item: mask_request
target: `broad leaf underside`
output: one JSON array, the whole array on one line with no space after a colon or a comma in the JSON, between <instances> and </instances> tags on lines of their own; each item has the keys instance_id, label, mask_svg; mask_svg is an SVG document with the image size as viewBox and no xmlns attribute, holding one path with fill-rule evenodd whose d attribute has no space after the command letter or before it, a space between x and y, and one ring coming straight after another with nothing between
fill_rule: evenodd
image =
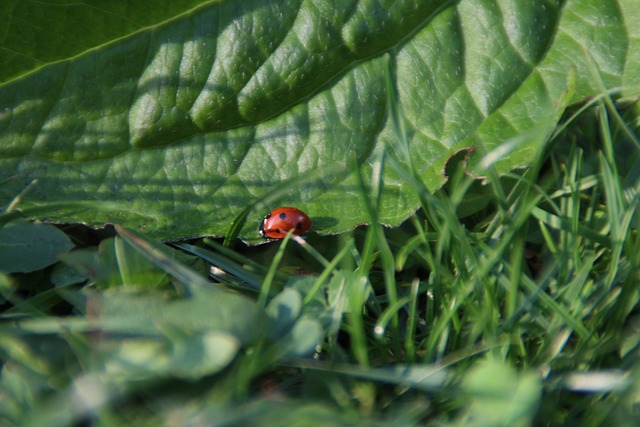
<instances>
[{"instance_id":1,"label":"broad leaf underside","mask_svg":"<svg viewBox=\"0 0 640 427\"><path fill-rule=\"evenodd\" d=\"M481 154L516 136L536 130L548 133L555 125L563 106L561 99L571 85L569 75L575 74L575 102L607 89L637 85L640 80L640 31L636 29L640 11L638 0L595 0L518 2L480 0L453 2L395 1L391 2L326 1L228 2L207 4L72 58L45 66L0 86L0 183L0 205L5 205L34 179L38 181L23 198L20 208L57 203L45 218L56 222L82 222L97 226L114 221L165 239L224 234L236 216L248 206L255 206L239 235L252 241L265 208L295 204L314 218L314 230L323 233L341 232L367 220L353 165L357 164L365 181L369 180L374 153L395 147L399 142L388 109L387 79L390 74L404 115L413 164L428 188L435 189L445 181L442 170L448 158L460 148L473 147ZM380 210L381 222L396 225L418 207L414 189L391 168L385 168ZM529 162L537 147L533 140L502 159L498 166L503 171ZM89 208L61 208L59 203L78 201L114 202Z\"/></svg>"}]
</instances>

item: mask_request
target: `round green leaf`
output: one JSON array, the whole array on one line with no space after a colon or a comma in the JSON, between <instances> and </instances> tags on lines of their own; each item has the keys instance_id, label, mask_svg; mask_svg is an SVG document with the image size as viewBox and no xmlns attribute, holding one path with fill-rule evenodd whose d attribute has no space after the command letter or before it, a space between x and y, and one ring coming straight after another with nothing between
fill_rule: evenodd
<instances>
[{"instance_id":1,"label":"round green leaf","mask_svg":"<svg viewBox=\"0 0 640 427\"><path fill-rule=\"evenodd\" d=\"M73 248L71 241L64 233L52 225L14 221L0 228L0 271L11 273L19 272L24 273L39 270L57 262L59 255L67 252Z\"/></svg>"}]
</instances>

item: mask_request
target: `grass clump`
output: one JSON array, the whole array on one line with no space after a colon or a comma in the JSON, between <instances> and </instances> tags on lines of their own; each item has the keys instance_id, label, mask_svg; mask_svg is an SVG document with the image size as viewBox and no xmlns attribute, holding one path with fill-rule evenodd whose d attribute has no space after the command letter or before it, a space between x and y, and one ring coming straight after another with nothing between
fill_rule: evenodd
<instances>
[{"instance_id":1,"label":"grass clump","mask_svg":"<svg viewBox=\"0 0 640 427\"><path fill-rule=\"evenodd\" d=\"M375 158L374 169L393 168L416 192L422 208L397 230L378 226L377 201L385 183L358 181L371 225L336 237L291 237L270 245L232 249L215 239L160 245L121 227L114 238L75 228L62 228L82 249L63 255L63 262L37 271L0 275L1 312L0 325L2 365L0 415L3 425L325 425L582 425L634 425L639 415L640 323L638 315L640 272L638 140L611 106L604 101L576 115L540 146L533 167L497 176L492 153L471 163L464 158L449 161L447 186L432 195L414 175L398 114L398 147Z\"/></svg>"}]
</instances>

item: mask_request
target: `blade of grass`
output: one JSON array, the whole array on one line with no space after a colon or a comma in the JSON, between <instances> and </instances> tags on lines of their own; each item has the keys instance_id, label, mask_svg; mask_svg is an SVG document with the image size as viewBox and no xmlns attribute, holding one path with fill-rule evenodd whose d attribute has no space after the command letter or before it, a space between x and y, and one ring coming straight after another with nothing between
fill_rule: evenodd
<instances>
[{"instance_id":1,"label":"blade of grass","mask_svg":"<svg viewBox=\"0 0 640 427\"><path fill-rule=\"evenodd\" d=\"M267 274L263 280L260 288L257 302L259 307L266 308L267 300L277 269L284 256L286 247L291 238L292 234L294 230L292 228L281 242L268 270Z\"/></svg>"},{"instance_id":2,"label":"blade of grass","mask_svg":"<svg viewBox=\"0 0 640 427\"><path fill-rule=\"evenodd\" d=\"M404 347L406 355L407 362L412 364L415 360L416 350L415 339L415 335L417 323L417 308L420 285L420 280L417 278L412 281L409 295L410 301L408 308L408 318L406 327Z\"/></svg>"},{"instance_id":3,"label":"blade of grass","mask_svg":"<svg viewBox=\"0 0 640 427\"><path fill-rule=\"evenodd\" d=\"M237 264L234 260L230 260L226 257L193 245L185 243L174 243L173 245L206 261L216 267L234 276L247 285L252 289L259 290L262 282L262 278L260 274L253 272L254 268L247 268L247 266ZM266 273L268 271L258 264L252 263L251 267L262 270ZM236 259L241 260L242 258L238 256Z\"/></svg>"},{"instance_id":4,"label":"blade of grass","mask_svg":"<svg viewBox=\"0 0 640 427\"><path fill-rule=\"evenodd\" d=\"M352 249L350 245L345 245L335 257L325 267L322 272L317 278L308 293L305 297L303 301L303 305L306 305L313 300L315 296L326 283L330 275L334 273L337 266L343 259Z\"/></svg>"},{"instance_id":5,"label":"blade of grass","mask_svg":"<svg viewBox=\"0 0 640 427\"><path fill-rule=\"evenodd\" d=\"M166 254L167 249L163 248L158 245L155 245L122 226L116 224L114 227L120 236L128 243L146 257L159 268L177 280L180 284L210 287L213 286L208 280L193 270L174 260Z\"/></svg>"}]
</instances>

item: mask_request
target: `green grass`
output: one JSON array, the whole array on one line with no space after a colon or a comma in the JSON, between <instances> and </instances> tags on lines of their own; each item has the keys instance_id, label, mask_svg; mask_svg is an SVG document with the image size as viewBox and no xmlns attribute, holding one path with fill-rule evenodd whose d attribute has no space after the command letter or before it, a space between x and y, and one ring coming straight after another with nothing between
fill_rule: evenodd
<instances>
[{"instance_id":1,"label":"green grass","mask_svg":"<svg viewBox=\"0 0 640 427\"><path fill-rule=\"evenodd\" d=\"M640 394L640 248L638 207L640 144L609 99L605 98L569 119L538 147L534 166L498 177L491 167L500 152L450 161L448 185L433 195L417 178L406 143L400 112L395 116L399 145L376 157L373 169L393 168L418 195L422 207L397 230L371 225L340 236L293 238L257 247L230 247L212 239L161 245L120 227L118 237L99 235L78 227L62 228L82 249L63 256L64 262L36 272L0 275L0 352L3 362L0 383L0 425L272 425L410 425L471 426L638 425ZM377 224L377 200L384 183L360 181L359 189L371 224ZM470 176L485 175L486 185Z\"/></svg>"}]
</instances>

